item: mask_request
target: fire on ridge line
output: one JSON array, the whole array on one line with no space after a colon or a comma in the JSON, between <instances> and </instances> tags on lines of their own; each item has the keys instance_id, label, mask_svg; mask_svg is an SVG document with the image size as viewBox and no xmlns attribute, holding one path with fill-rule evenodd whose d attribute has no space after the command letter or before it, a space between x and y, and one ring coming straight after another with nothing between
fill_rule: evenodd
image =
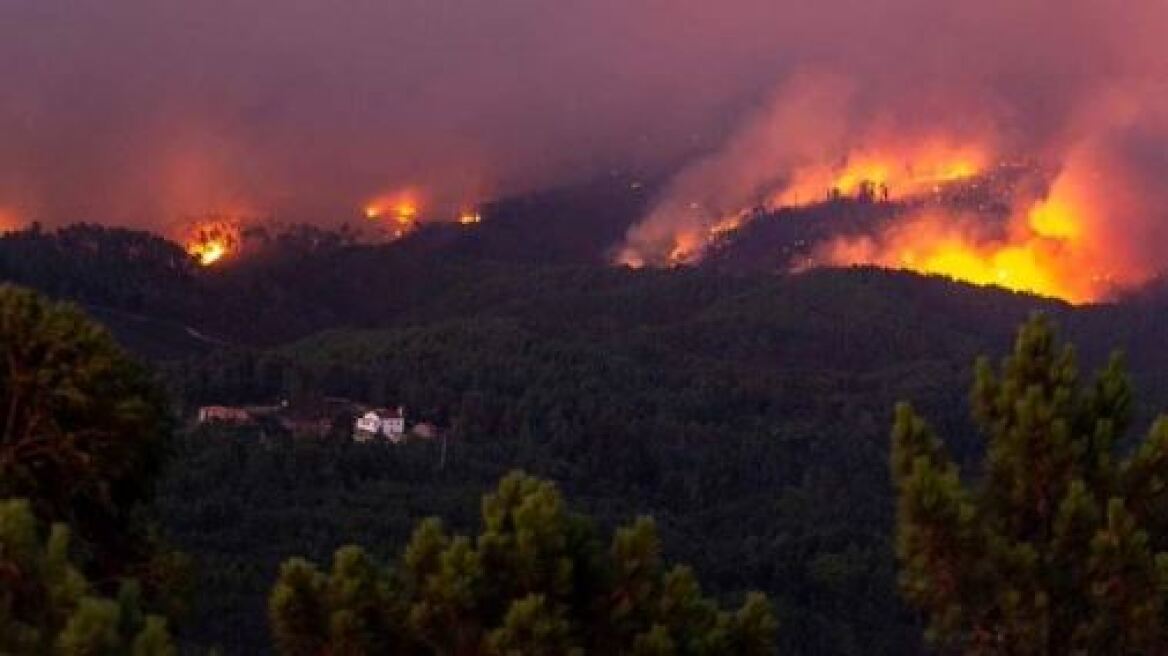
<instances>
[{"instance_id":1,"label":"fire on ridge line","mask_svg":"<svg viewBox=\"0 0 1168 656\"><path fill-rule=\"evenodd\" d=\"M362 211L366 219L387 224L391 236L396 239L406 235L416 229L420 224L431 221L444 222L451 222L464 226L471 226L481 223L483 218L476 205L464 205L452 215L440 212L436 215L429 209L424 211L421 203L422 193L411 189L404 191L380 196L366 203Z\"/></svg>"},{"instance_id":2,"label":"fire on ridge line","mask_svg":"<svg viewBox=\"0 0 1168 656\"><path fill-rule=\"evenodd\" d=\"M216 216L193 222L183 233L182 242L186 251L202 266L211 267L239 255L242 243L243 220ZM366 219L387 223L389 230L388 236L393 239L400 238L415 229L423 221L422 208L415 195L402 193L377 199L363 206L362 212ZM448 221L467 227L477 225L484 220L476 205L465 205Z\"/></svg>"},{"instance_id":3,"label":"fire on ridge line","mask_svg":"<svg viewBox=\"0 0 1168 656\"><path fill-rule=\"evenodd\" d=\"M202 266L207 267L212 266L235 254L240 244L240 228L237 222L224 219L212 219L194 224L185 240L185 250Z\"/></svg>"},{"instance_id":4,"label":"fire on ridge line","mask_svg":"<svg viewBox=\"0 0 1168 656\"><path fill-rule=\"evenodd\" d=\"M1009 198L1012 205L1004 235L987 236L974 217L958 215L939 206L904 215L872 235L832 237L811 250L809 266L840 266L869 265L940 275L979 285L990 285L1082 303L1105 299L1125 282L1107 256L1093 243L1092 228L1101 224L1090 198L1085 197L1075 171L1063 171L1055 178L1044 198ZM789 183L773 195L765 209L804 206L834 198L866 198L877 202L908 199L939 192L946 184L975 180L988 171L991 162L976 149L966 148L932 153L919 160L901 160L864 153L849 158L844 167L809 166L794 172ZM668 257L669 266L699 262L708 247L753 218L751 211L742 211L708 223L702 228L677 230ZM633 267L643 266L646 260L634 249L625 250L618 262Z\"/></svg>"}]
</instances>

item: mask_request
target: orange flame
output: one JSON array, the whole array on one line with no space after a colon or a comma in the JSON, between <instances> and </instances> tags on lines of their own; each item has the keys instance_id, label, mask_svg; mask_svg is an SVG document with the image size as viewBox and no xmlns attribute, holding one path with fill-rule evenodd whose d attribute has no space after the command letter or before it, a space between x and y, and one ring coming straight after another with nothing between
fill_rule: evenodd
<instances>
[{"instance_id":1,"label":"orange flame","mask_svg":"<svg viewBox=\"0 0 1168 656\"><path fill-rule=\"evenodd\" d=\"M363 209L363 213L367 219L377 221L385 221L390 223L390 233L394 239L402 237L415 229L421 219L421 214L419 194L413 190L404 190L399 192L378 197L367 203Z\"/></svg>"},{"instance_id":2,"label":"orange flame","mask_svg":"<svg viewBox=\"0 0 1168 656\"><path fill-rule=\"evenodd\" d=\"M976 177L987 170L991 160L989 150L976 145L954 143L936 138L903 144L876 147L870 146L853 151L839 164L812 163L796 168L778 190L770 193L762 208L768 210L813 204L837 197L865 198L874 201L888 201L938 193L947 184ZM665 237L656 257L631 244L618 254L616 262L628 266L640 266L663 255L668 266L698 262L711 246L752 219L754 213L751 208L727 215L713 212L702 203L694 201L680 210L697 219L677 222ZM702 218L708 211L712 216Z\"/></svg>"},{"instance_id":3,"label":"orange flame","mask_svg":"<svg viewBox=\"0 0 1168 656\"><path fill-rule=\"evenodd\" d=\"M1099 225L1097 215L1072 174L1060 174L1046 197L1015 209L1003 235L985 235L984 223L933 210L898 221L874 237L835 239L820 248L813 259L820 264L837 265L867 264L947 276L961 281L1060 298L1075 303L1098 301L1112 294L1118 286L1137 283L1144 277L1141 272L1120 272L1114 261L1096 245L1092 230Z\"/></svg>"},{"instance_id":4,"label":"orange flame","mask_svg":"<svg viewBox=\"0 0 1168 656\"><path fill-rule=\"evenodd\" d=\"M976 176L985 170L989 161L988 153L975 146L951 144L943 141L933 140L911 146L858 150L848 155L841 166L812 165L795 170L788 185L772 198L771 204L775 206L795 206L821 200L833 193L850 197L859 196L865 189L883 199L902 198L935 191L940 185Z\"/></svg>"},{"instance_id":5,"label":"orange flame","mask_svg":"<svg viewBox=\"0 0 1168 656\"><path fill-rule=\"evenodd\" d=\"M1062 240L1045 238L1033 232L1013 240L982 240L953 225L953 218L940 214L924 214L897 226L875 238L837 239L820 249L816 262L833 265L866 264L945 276L977 285L991 285L1013 290L1061 298L1075 303L1097 298L1096 279L1072 276L1062 261L1068 247Z\"/></svg>"},{"instance_id":6,"label":"orange flame","mask_svg":"<svg viewBox=\"0 0 1168 656\"><path fill-rule=\"evenodd\" d=\"M676 235L673 249L669 254L669 263L672 267L687 264L693 264L699 261L711 245L741 227L745 221L746 213L725 217L715 222L702 232L686 231ZM624 264L631 266L630 262L635 261L635 257L630 253Z\"/></svg>"},{"instance_id":7,"label":"orange flame","mask_svg":"<svg viewBox=\"0 0 1168 656\"><path fill-rule=\"evenodd\" d=\"M1041 198L1013 187L1003 189L1006 217L959 213L939 202L911 203L901 206L915 209L866 236L833 238L813 250L805 266L872 265L946 276L961 281L1060 298L1076 304L1107 299L1118 290L1145 282L1153 274L1146 262L1135 262L1116 246L1107 218L1117 212L1139 210L1138 201L1123 205L1121 198L1139 197L1138 190L1125 189L1123 178L1113 174L1103 182L1096 154L1072 153ZM975 145L955 145L941 140L886 150L870 147L855 151L839 166L814 165L796 169L783 189L772 196L768 209L819 202L836 197L856 197L873 201L931 199L954 183L995 185L990 149ZM712 245L753 218L749 210L714 220L678 225L665 235L661 263L673 266L698 262ZM640 249L630 246L617 255L618 263L637 268L650 261ZM707 212L699 203L690 203L689 212ZM1035 169L1032 182L1042 182L1043 174Z\"/></svg>"},{"instance_id":8,"label":"orange flame","mask_svg":"<svg viewBox=\"0 0 1168 656\"><path fill-rule=\"evenodd\" d=\"M229 220L213 219L198 224L191 229L186 240L186 251L203 266L211 266L216 264L236 252L240 244L240 228L238 223Z\"/></svg>"}]
</instances>

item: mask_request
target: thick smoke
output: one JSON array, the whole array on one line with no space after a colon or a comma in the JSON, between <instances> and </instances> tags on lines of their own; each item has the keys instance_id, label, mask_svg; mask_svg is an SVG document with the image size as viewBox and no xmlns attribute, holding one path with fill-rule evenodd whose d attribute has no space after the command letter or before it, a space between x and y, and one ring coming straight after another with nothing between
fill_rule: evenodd
<instances>
[{"instance_id":1,"label":"thick smoke","mask_svg":"<svg viewBox=\"0 0 1168 656\"><path fill-rule=\"evenodd\" d=\"M1163 44L1168 33L1164 3L1141 0L1119 4L1083 1L1063 3L1032 1L960 3L882 2L830 23L840 36L828 47L816 30L802 40L804 63L718 150L678 174L647 217L631 229L617 260L636 265L691 261L726 220L753 206L798 203L820 198L845 165L881 157L896 163L917 164L939 153L983 167L998 161L1034 160L1056 173L1048 202L1074 206L1076 235L1050 235L1028 226L1028 207L1018 207L1012 240L995 246L1015 248L1018 240L1036 240L1023 246L1080 273L1088 270L1097 281L1065 295L1081 299L1105 297L1104 289L1135 285L1158 273L1163 264L1157 254L1168 246L1167 197L1158 181L1168 172L1168 91ZM925 226L936 235L966 231L967 217L950 217L956 226L943 226L946 217L912 217L857 249L855 244L833 244L826 250L835 264L856 261L895 265L900 254L893 251ZM857 260L839 255L868 253ZM1066 291L1061 283L1044 289Z\"/></svg>"},{"instance_id":2,"label":"thick smoke","mask_svg":"<svg viewBox=\"0 0 1168 656\"><path fill-rule=\"evenodd\" d=\"M0 207L8 214L55 223L82 219L156 226L185 215L212 213L274 214L294 220L328 221L358 216L367 200L405 188L421 189L435 207L481 201L484 195L593 176L617 166L650 165L670 159L700 143L732 107L767 85L784 65L771 48L771 34L747 15L711 18L704 1L634 4L609 0L559 4L530 0L355 0L339 3L316 0L11 0L0 3L0 60L6 63L0 94Z\"/></svg>"},{"instance_id":3,"label":"thick smoke","mask_svg":"<svg viewBox=\"0 0 1168 656\"><path fill-rule=\"evenodd\" d=\"M618 166L657 167L701 148L711 152L676 180L655 217L630 236L630 246L648 251L675 218L695 202L715 210L753 202L800 161L835 157L862 139L885 141L905 133L938 140L973 132L996 152L1026 151L1059 162L1082 141L1105 140L1099 148L1137 178L1156 179L1158 163L1144 139L1127 145L1125 133L1160 138L1160 117L1156 112L1095 132L1100 97L1123 96L1136 105L1160 105L1167 15L1159 0L993 0L960 4L930 0L726 0L599 0L560 4L531 0L354 0L340 4L313 0L11 0L0 4L0 59L7 64L0 94L0 216L57 223L82 219L163 227L185 216L209 213L276 215L287 219L331 221L357 216L367 200L405 188L423 189L433 205L457 206L493 194L594 175Z\"/></svg>"}]
</instances>

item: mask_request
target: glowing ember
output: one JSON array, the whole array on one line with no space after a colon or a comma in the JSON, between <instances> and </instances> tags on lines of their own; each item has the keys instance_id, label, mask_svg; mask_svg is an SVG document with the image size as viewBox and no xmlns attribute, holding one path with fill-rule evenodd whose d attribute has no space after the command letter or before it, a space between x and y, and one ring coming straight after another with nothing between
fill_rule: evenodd
<instances>
[{"instance_id":1,"label":"glowing ember","mask_svg":"<svg viewBox=\"0 0 1168 656\"><path fill-rule=\"evenodd\" d=\"M458 218L458 223L462 225L474 225L482 222L482 215L476 212L462 213Z\"/></svg>"}]
</instances>

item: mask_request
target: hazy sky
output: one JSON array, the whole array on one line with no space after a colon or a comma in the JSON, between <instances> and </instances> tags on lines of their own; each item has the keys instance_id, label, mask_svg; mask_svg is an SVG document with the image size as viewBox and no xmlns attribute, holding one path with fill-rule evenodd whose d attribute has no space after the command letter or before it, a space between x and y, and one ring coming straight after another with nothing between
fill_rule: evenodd
<instances>
[{"instance_id":1,"label":"hazy sky","mask_svg":"<svg viewBox=\"0 0 1168 656\"><path fill-rule=\"evenodd\" d=\"M665 162L697 146L714 148L796 75L818 70L847 80L852 89L841 111L899 122L964 126L990 120L1001 137L1039 150L1057 142L1105 97L1118 93L1142 106L1164 101L1166 3L1155 0L703 0L1 0L0 10L0 214L58 222L86 219L160 227L181 216L211 211L249 211L332 221L355 215L365 199L410 184L450 203L594 173L624 163Z\"/></svg>"}]
</instances>

